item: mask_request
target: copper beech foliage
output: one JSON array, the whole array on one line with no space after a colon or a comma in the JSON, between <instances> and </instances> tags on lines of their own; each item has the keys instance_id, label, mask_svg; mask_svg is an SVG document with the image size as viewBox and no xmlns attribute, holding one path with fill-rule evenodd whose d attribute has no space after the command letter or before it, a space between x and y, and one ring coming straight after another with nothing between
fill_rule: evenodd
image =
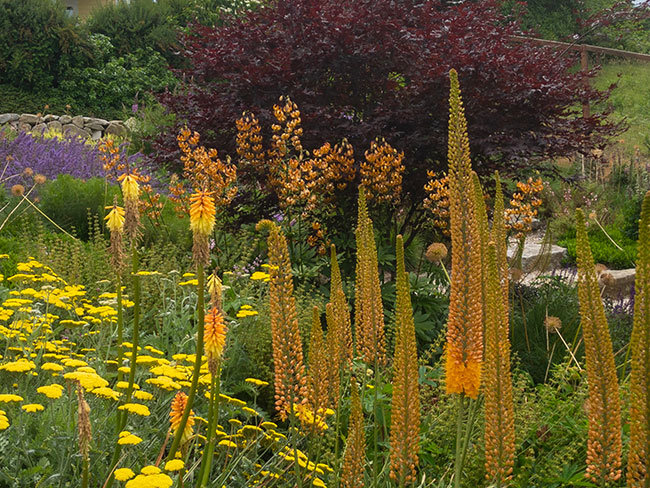
<instances>
[{"instance_id":1,"label":"copper beech foliage","mask_svg":"<svg viewBox=\"0 0 650 488\"><path fill-rule=\"evenodd\" d=\"M531 165L531 156L558 156L602 146L606 138L621 129L599 112L584 120L580 115L581 102L589 102L594 108L609 95L585 85L583 75L570 69L576 62L574 55L526 42L513 42L510 36L523 34L519 26L503 16L498 1L460 2L447 6L438 0L426 1L361 0L347 3L334 0L289 0L273 3L230 23L214 27L195 26L181 40L182 54L189 64L177 74L184 80L184 89L163 94L159 100L178 117L178 129L160 134L154 144L155 157L160 163L181 160L173 135L185 124L202 134L205 144L235 157L236 121L245 110L254 112L265 141L272 137L272 125L276 123L273 106L281 95L289 96L302 109L302 145L311 152L328 140L333 144L346 138L355 149L368 148L375 137L384 136L398 152L404 152L404 187L416 203L423 199L427 170L445 170L446 163L448 71L456 67L463 85L473 161L478 174L485 175L502 166L510 171Z\"/></svg>"}]
</instances>

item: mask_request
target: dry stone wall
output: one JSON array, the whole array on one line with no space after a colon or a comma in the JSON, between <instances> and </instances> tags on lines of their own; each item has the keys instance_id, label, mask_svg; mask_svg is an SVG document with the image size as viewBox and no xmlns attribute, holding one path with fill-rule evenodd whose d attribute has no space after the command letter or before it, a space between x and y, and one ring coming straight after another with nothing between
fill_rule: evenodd
<instances>
[{"instance_id":1,"label":"dry stone wall","mask_svg":"<svg viewBox=\"0 0 650 488\"><path fill-rule=\"evenodd\" d=\"M15 130L29 132L42 133L48 130L54 130L61 132L65 135L70 135L97 140L107 134L111 134L117 136L124 136L128 133L124 122L120 120L108 120L97 118L80 116L60 115L46 115L5 113L0 115L0 126L8 125Z\"/></svg>"}]
</instances>

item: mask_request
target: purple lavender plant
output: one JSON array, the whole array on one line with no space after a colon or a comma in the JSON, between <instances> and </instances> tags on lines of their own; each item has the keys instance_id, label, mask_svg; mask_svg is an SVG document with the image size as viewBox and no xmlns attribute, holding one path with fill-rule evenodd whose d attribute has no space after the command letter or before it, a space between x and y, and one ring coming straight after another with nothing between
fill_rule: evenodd
<instances>
[{"instance_id":1,"label":"purple lavender plant","mask_svg":"<svg viewBox=\"0 0 650 488\"><path fill-rule=\"evenodd\" d=\"M53 138L44 138L21 131L14 140L0 137L0 164L4 171L3 180L23 173L28 167L36 174L42 174L51 180L62 174L68 174L76 178L85 180L91 178L105 176L101 159L101 154L96 145L87 143L82 139L77 137ZM123 157L128 159L129 165L140 166L142 155L138 153L131 156L126 156L126 145L122 145ZM147 170L142 168L141 173L150 174Z\"/></svg>"}]
</instances>

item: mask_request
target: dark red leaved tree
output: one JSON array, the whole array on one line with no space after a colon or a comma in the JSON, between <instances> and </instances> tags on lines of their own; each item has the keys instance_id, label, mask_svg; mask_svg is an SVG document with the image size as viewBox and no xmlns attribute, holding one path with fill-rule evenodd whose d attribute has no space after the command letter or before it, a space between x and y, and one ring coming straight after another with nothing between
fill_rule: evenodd
<instances>
[{"instance_id":1,"label":"dark red leaved tree","mask_svg":"<svg viewBox=\"0 0 650 488\"><path fill-rule=\"evenodd\" d=\"M309 150L348 137L359 158L376 136L383 136L393 146L405 152L406 175L403 183L413 202L421 202L427 169L446 169L449 71L453 67L459 72L475 168L482 174L498 168L507 172L531 165L536 160L602 147L621 127L607 122L602 111L584 120L579 114L582 101L597 106L606 100L608 94L589 87L583 74L570 70L576 60L569 54L523 42L513 42L510 36L522 34L517 25L503 17L493 0L448 7L436 0L283 0L226 26L213 28L197 27L181 43L191 67L181 72L185 83L181 92L162 95L161 102L178 116L178 127L185 124L201 133L203 143L235 157L235 120L245 111L255 112L268 139L273 116L272 107L281 95L288 95L300 107L304 129L303 146ZM163 134L154 144L155 156L162 163L177 159L175 133Z\"/></svg>"}]
</instances>

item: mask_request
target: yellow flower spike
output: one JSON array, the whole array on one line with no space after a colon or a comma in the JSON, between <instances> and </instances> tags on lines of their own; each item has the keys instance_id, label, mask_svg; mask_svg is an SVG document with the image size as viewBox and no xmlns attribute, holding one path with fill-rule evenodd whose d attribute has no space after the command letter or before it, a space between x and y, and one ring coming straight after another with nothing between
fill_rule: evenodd
<instances>
[{"instance_id":1,"label":"yellow flower spike","mask_svg":"<svg viewBox=\"0 0 650 488\"><path fill-rule=\"evenodd\" d=\"M215 204L210 192L201 190L197 190L190 196L190 228L195 234L199 234L206 236L210 234L214 228L216 211Z\"/></svg>"},{"instance_id":2,"label":"yellow flower spike","mask_svg":"<svg viewBox=\"0 0 650 488\"><path fill-rule=\"evenodd\" d=\"M171 431L174 435L179 426L187 403L187 395L183 392L179 391L175 396L172 402L170 414ZM191 410L181 438L181 444L187 442L192 435L194 422L194 412Z\"/></svg>"},{"instance_id":3,"label":"yellow flower spike","mask_svg":"<svg viewBox=\"0 0 650 488\"><path fill-rule=\"evenodd\" d=\"M208 365L211 375L217 375L217 364L222 355L226 339L227 327L223 316L217 308L213 307L205 316L204 333L204 350L207 357Z\"/></svg>"},{"instance_id":4,"label":"yellow flower spike","mask_svg":"<svg viewBox=\"0 0 650 488\"><path fill-rule=\"evenodd\" d=\"M121 186L125 201L126 200L134 201L138 199L140 190L139 183L138 185L139 177L134 174L123 174L117 179L121 182Z\"/></svg>"},{"instance_id":5,"label":"yellow flower spike","mask_svg":"<svg viewBox=\"0 0 650 488\"><path fill-rule=\"evenodd\" d=\"M451 85L449 101L450 105L448 158L449 162L449 175L450 229L452 245L452 270L445 364L446 390L448 394L463 394L475 399L479 392L483 355L482 292L481 273L475 270L482 270L480 233L474 199L470 197L474 193L466 119L464 115L457 72L451 69L450 76Z\"/></svg>"},{"instance_id":6,"label":"yellow flower spike","mask_svg":"<svg viewBox=\"0 0 650 488\"><path fill-rule=\"evenodd\" d=\"M620 396L611 339L597 279L593 257L587 233L584 214L581 209L576 209L576 249L578 269L578 290L581 324L585 346L585 355L588 385L589 386L588 411L589 426L587 448L587 462L586 477L602 486L606 485L619 479L621 475L621 461L622 449Z\"/></svg>"},{"instance_id":7,"label":"yellow flower spike","mask_svg":"<svg viewBox=\"0 0 650 488\"><path fill-rule=\"evenodd\" d=\"M123 208L115 205L105 208L107 209L111 209L109 213L105 217L107 228L113 233L120 233L123 231L125 218L125 212Z\"/></svg>"}]
</instances>

